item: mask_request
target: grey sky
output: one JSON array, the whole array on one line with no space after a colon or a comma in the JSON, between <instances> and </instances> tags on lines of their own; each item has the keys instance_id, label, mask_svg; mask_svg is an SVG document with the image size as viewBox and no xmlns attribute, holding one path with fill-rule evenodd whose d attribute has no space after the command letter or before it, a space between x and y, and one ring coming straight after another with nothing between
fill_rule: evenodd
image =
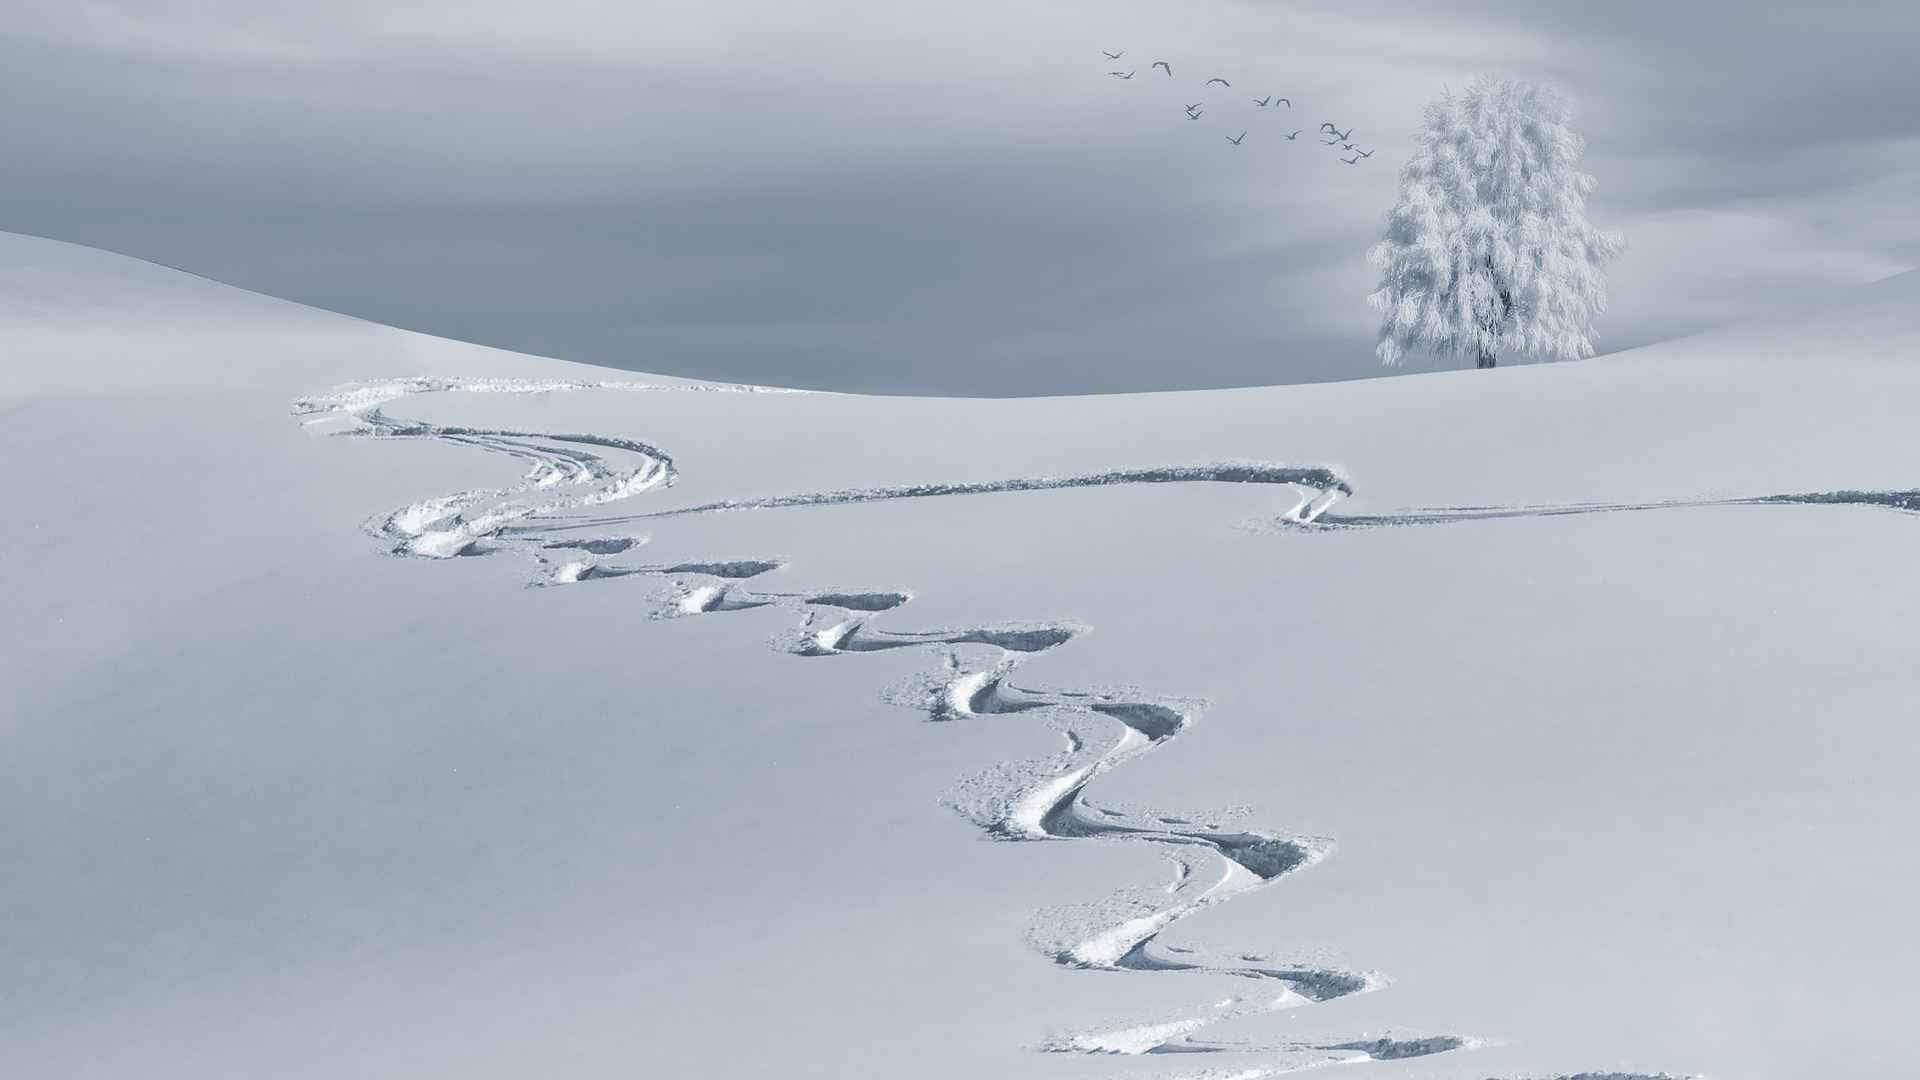
<instances>
[{"instance_id":1,"label":"grey sky","mask_svg":"<svg viewBox=\"0 0 1920 1080\"><path fill-rule=\"evenodd\" d=\"M1627 233L1632 248L1614 270L1614 307L1600 324L1602 350L1630 347L1920 265L1919 4L1887 2L1784 9L1748 3L1548 0L1455 4L1444 18L1415 3L1074 3L737 3L265 3L129 4L79 0L10 0L0 36L0 227L98 245L381 321L506 347L649 370L850 389L995 394L1288 382L1375 374L1364 250L1377 236L1423 103L1485 70L1550 80L1572 95L1599 184L1592 217ZM1292 128L1345 124L1379 156L1351 169ZM1110 80L1100 49L1125 49L1135 81ZM1247 97L1287 94L1292 113L1253 109ZM1183 120L1181 104L1215 100L1202 122ZM1197 89L1213 73L1233 80L1233 91ZM1164 56L1178 80L1147 70ZM1238 150L1221 135L1252 131Z\"/></svg>"}]
</instances>

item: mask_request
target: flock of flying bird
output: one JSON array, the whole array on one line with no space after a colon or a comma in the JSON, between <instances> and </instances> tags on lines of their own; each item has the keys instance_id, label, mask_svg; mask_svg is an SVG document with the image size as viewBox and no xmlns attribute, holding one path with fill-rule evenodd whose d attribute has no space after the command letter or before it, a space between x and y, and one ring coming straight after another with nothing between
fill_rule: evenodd
<instances>
[{"instance_id":1,"label":"flock of flying bird","mask_svg":"<svg viewBox=\"0 0 1920 1080\"><path fill-rule=\"evenodd\" d=\"M1323 122L1317 131L1323 138L1322 145L1339 147L1341 152L1353 155L1340 158L1344 164L1354 165L1374 155L1374 151L1361 149L1352 139L1352 128L1342 131L1332 122ZM1251 100L1257 108L1293 108L1290 98L1270 94L1265 97ZM1204 115L1206 102L1202 101L1185 106L1187 119L1197 121ZM1155 60L1149 70L1162 70L1169 79L1174 77L1170 63L1163 60ZM1132 80L1137 73L1137 69L1123 71L1117 70L1109 71L1107 75L1122 80ZM1216 76L1207 80L1204 86L1208 87L1217 84L1230 89L1232 85L1227 79ZM1238 148L1249 133L1244 129L1238 136L1225 136L1227 141ZM1108 60L1116 61L1124 57L1124 50L1117 52L1101 50ZM1288 141L1296 141L1302 130L1295 130L1283 136Z\"/></svg>"}]
</instances>

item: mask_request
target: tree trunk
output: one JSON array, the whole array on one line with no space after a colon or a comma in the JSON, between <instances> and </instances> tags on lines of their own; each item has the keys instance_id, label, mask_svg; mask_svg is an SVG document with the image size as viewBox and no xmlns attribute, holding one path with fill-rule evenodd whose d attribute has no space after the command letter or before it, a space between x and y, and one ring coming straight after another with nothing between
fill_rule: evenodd
<instances>
[{"instance_id":1,"label":"tree trunk","mask_svg":"<svg viewBox=\"0 0 1920 1080\"><path fill-rule=\"evenodd\" d=\"M1490 332L1496 332L1507 324L1512 310L1511 291L1505 288L1498 288L1497 293L1499 304L1497 316L1488 328ZM1490 369L1496 367L1496 358L1492 350L1479 350L1476 368L1481 369ZM1490 276L1494 272L1490 261L1486 268Z\"/></svg>"}]
</instances>

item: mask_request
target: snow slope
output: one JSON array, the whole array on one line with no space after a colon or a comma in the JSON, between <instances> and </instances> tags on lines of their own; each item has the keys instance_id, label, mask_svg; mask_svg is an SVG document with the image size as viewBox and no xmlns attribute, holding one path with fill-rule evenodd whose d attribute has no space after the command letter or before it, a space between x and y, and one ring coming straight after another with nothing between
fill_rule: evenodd
<instances>
[{"instance_id":1,"label":"snow slope","mask_svg":"<svg viewBox=\"0 0 1920 1080\"><path fill-rule=\"evenodd\" d=\"M1919 276L1902 274L1818 313L1569 365L1257 390L1034 400L879 399L706 386L508 354L336 317L85 248L0 235L1 429L15 487L6 540L4 863L0 1045L26 1076L1266 1076L1333 1063L1379 1077L1650 1075L1881 1077L1911 1070L1917 858L1900 830L1914 815L1915 457Z\"/></svg>"}]
</instances>

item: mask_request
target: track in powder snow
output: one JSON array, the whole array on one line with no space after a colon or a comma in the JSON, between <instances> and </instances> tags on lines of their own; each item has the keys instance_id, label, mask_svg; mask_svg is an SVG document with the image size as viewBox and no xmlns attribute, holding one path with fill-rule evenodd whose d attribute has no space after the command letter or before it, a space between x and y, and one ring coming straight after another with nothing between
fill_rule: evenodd
<instances>
[{"instance_id":1,"label":"track in powder snow","mask_svg":"<svg viewBox=\"0 0 1920 1080\"><path fill-rule=\"evenodd\" d=\"M1126 689L1042 690L1012 681L1025 662L1074 641L1087 627L1065 621L911 630L876 624L912 601L908 590L763 591L751 583L784 565L775 559L739 559L659 564L631 559L647 538L618 528L640 520L689 514L1123 484L1217 482L1279 485L1293 490L1294 503L1278 520L1296 528L1399 526L1485 518L1713 505L1836 502L1920 510L1920 493L1837 493L1692 503L1443 509L1377 517L1335 517L1326 511L1353 488L1335 469L1246 463L1125 470L1083 475L811 493L616 516L582 517L584 512L675 483L678 474L668 453L642 441L591 434L445 426L391 417L384 406L423 393L670 392L777 392L754 387L416 378L351 385L293 402L294 415L335 435L448 442L506 456L527 469L519 484L435 496L369 520L365 527L396 554L435 559L513 551L539 567L533 585L556 586L637 575L673 582L674 594L657 615L676 617L776 606L794 611L797 623L778 643L794 656L822 658L915 647L940 654L942 664L890 696L940 722L987 714L1030 714L1060 735L1063 749L1048 757L997 763L957 783L946 804L996 838L1023 841L1099 841L1147 844L1161 851L1174 870L1167 886L1119 892L1100 902L1043 913L1029 935L1038 950L1064 966L1107 971L1200 972L1243 977L1267 988L1179 1015L1056 1035L1040 1048L1069 1054L1258 1054L1255 1067L1184 1074L1194 1080L1230 1077L1252 1080L1338 1063L1416 1058L1473 1047L1480 1040L1455 1034L1389 1033L1365 1038L1247 1042L1209 1040L1200 1034L1213 1024L1368 992L1387 984L1381 975L1244 954L1204 955L1158 940L1181 919L1311 866L1332 852L1329 841L1241 828L1219 814L1152 811L1102 805L1088 791L1099 776L1178 737L1197 719L1205 703ZM1586 1073L1591 1080L1658 1080L1645 1074Z\"/></svg>"},{"instance_id":2,"label":"track in powder snow","mask_svg":"<svg viewBox=\"0 0 1920 1080\"><path fill-rule=\"evenodd\" d=\"M1325 515L1310 523L1318 529L1399 527L1448 524L1456 522L1718 507L1789 505L1846 505L1920 514L1920 489L1884 491L1843 489L1835 491L1689 500L1672 500L1638 503L1584 503L1480 507L1476 506L1420 508L1387 515Z\"/></svg>"}]
</instances>

